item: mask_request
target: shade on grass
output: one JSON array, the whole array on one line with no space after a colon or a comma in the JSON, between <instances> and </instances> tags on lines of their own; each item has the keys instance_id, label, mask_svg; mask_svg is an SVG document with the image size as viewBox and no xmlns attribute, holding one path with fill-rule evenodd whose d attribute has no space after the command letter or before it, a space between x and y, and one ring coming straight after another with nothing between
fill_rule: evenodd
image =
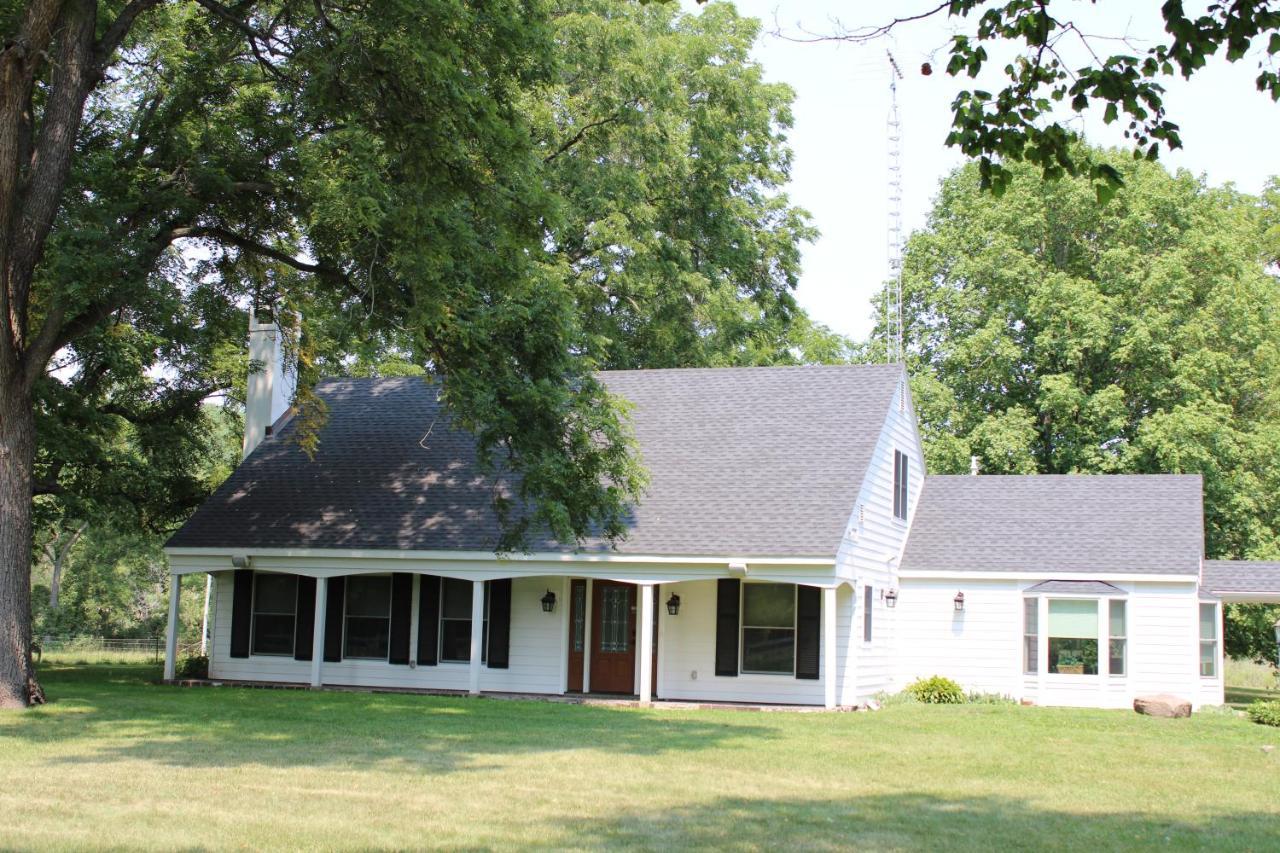
<instances>
[{"instance_id":1,"label":"shade on grass","mask_svg":"<svg viewBox=\"0 0 1280 853\"><path fill-rule=\"evenodd\" d=\"M986 706L894 706L873 714L811 714L645 710L402 695L229 689L185 689L153 685L154 668L132 667L47 668L41 674L55 702L41 709L0 715L0 847L174 847L668 846L921 848L1066 847L1085 849L1155 846L1273 849L1280 834L1280 750L1264 751L1280 734L1224 713L1199 714L1189 720L1158 720L1126 712Z\"/></svg>"}]
</instances>

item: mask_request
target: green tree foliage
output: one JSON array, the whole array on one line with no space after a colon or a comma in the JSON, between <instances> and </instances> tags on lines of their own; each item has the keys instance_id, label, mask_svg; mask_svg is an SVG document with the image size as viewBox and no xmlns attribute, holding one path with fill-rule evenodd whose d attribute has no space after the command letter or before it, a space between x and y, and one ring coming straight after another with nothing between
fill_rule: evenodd
<instances>
[{"instance_id":1,"label":"green tree foliage","mask_svg":"<svg viewBox=\"0 0 1280 853\"><path fill-rule=\"evenodd\" d=\"M541 135L548 180L558 197L560 214L551 234L557 271L567 279L590 337L590 351L608 368L751 364L840 359L842 350L834 336L811 323L797 308L792 292L799 277L799 243L815 236L804 212L792 206L781 189L789 174L791 155L784 136L791 123L792 91L786 85L767 83L748 54L760 28L756 21L739 17L730 4L713 4L697 16L680 14L674 4L621 4L607 0L560 2L552 23L564 50L555 84L533 101L533 120Z\"/></svg>"},{"instance_id":2,"label":"green tree foliage","mask_svg":"<svg viewBox=\"0 0 1280 853\"><path fill-rule=\"evenodd\" d=\"M1277 646L1274 626L1280 615L1280 605L1271 605L1252 603L1228 604L1225 614L1224 646L1226 654L1232 657L1249 659L1271 663L1277 661Z\"/></svg>"},{"instance_id":3,"label":"green tree foliage","mask_svg":"<svg viewBox=\"0 0 1280 853\"><path fill-rule=\"evenodd\" d=\"M1092 158L1090 150L1073 145L1077 135L1061 119L1062 104L1077 113L1100 105L1105 123L1126 122L1125 138L1133 141L1133 157L1155 160L1162 144L1169 149L1181 148L1180 128L1166 115L1163 81L1177 74L1189 79L1217 54L1234 63L1252 54L1258 61L1257 89L1280 101L1280 78L1273 61L1280 52L1280 9L1267 0L1216 0L1200 5L1202 12L1189 14L1180 0L1169 0L1159 7L1167 39L1137 46L1106 34L1086 33L1070 17L1073 5L1059 0L946 0L917 14L897 18L885 24L840 33L836 38L857 42L880 38L899 26L935 16L946 16L954 29L945 70L950 76L974 78L992 61L1004 62L1005 86L995 93L976 88L960 90L952 103L953 127L946 141L977 161L981 185L1000 194L1017 174L1007 165L1024 161L1036 165L1046 178L1086 175L1092 178L1099 201L1109 199L1123 182L1123 173L1112 160ZM1065 58L1082 52L1088 59L1079 62ZM927 63L922 72L933 73Z\"/></svg>"},{"instance_id":4,"label":"green tree foliage","mask_svg":"<svg viewBox=\"0 0 1280 853\"><path fill-rule=\"evenodd\" d=\"M978 166L960 168L945 180L927 226L908 241L903 280L906 342L932 471L964 473L973 454L989 473L1196 472L1205 477L1208 556L1263 558L1280 552L1280 288L1265 268L1265 207L1255 198L1113 152L1094 151L1084 155L1115 165L1126 184L1110 205L1099 206L1086 177L1044 183L1030 165L1012 166L1014 179L1000 200L982 192Z\"/></svg>"}]
</instances>

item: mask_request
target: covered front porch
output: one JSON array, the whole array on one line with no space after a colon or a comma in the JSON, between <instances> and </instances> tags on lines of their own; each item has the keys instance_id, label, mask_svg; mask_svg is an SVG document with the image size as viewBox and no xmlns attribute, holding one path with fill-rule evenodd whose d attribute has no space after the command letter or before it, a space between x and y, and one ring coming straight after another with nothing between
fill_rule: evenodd
<instances>
[{"instance_id":1,"label":"covered front porch","mask_svg":"<svg viewBox=\"0 0 1280 853\"><path fill-rule=\"evenodd\" d=\"M662 700L836 707L844 703L854 600L847 583L836 579L832 561L621 560L603 556L496 559L492 557L432 559L354 555L278 554L226 555L170 553L173 576L165 677L172 680L176 664L177 589L186 575L213 577L209 644L210 678L225 681L487 693L572 696L605 695L647 703Z\"/></svg>"}]
</instances>

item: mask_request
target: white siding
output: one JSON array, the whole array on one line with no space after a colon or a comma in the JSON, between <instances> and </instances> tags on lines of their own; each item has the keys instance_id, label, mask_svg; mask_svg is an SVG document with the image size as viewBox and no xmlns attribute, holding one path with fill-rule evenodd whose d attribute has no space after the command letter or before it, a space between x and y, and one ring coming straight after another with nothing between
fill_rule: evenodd
<instances>
[{"instance_id":1,"label":"white siding","mask_svg":"<svg viewBox=\"0 0 1280 853\"><path fill-rule=\"evenodd\" d=\"M894 655L897 613L884 605L883 593L898 586L897 565L924 482L924 462L910 393L904 376L890 406L848 527L848 532L838 552L836 574L855 585L850 596L852 624L841 626L851 631L842 672L841 703L858 704L892 687L896 667ZM908 509L906 521L893 517L895 449L909 455ZM872 643L863 642L863 589L867 584L873 588Z\"/></svg>"},{"instance_id":2,"label":"white siding","mask_svg":"<svg viewBox=\"0 0 1280 853\"><path fill-rule=\"evenodd\" d=\"M1136 695L1171 692L1196 704L1222 704L1221 679L1201 679L1198 674L1198 598L1195 583L1115 583L1127 593L1128 674L1124 676L1024 675L1021 656L1023 590L1035 584L1029 580L904 579L897 608L897 671L894 688L899 689L918 678L936 674L952 678L969 690L1001 693L1047 705L1129 708ZM965 592L965 610L957 614L952 603L957 590ZM1041 647L1046 642L1041 620Z\"/></svg>"},{"instance_id":3,"label":"white siding","mask_svg":"<svg viewBox=\"0 0 1280 853\"><path fill-rule=\"evenodd\" d=\"M662 586L662 598L673 592L680 594L681 603L679 615L671 617L662 606L659 627L659 675L657 690L659 698L710 701L821 705L824 700L824 680L798 679L791 675L743 674L732 677L715 675L715 632L717 585L715 580L687 582ZM841 648L847 641L847 634L838 633L837 646ZM838 626L838 632L847 631L847 617Z\"/></svg>"},{"instance_id":4,"label":"white siding","mask_svg":"<svg viewBox=\"0 0 1280 853\"><path fill-rule=\"evenodd\" d=\"M500 692L561 693L562 687L563 625L568 592L563 578L524 578L513 580L509 669L481 669L481 690ZM310 678L310 662L275 656L252 656L240 659L229 657L233 580L232 572L215 574L216 614L210 660L210 676L215 679L307 683ZM468 688L468 664L441 663L435 666L405 666L376 661L346 660L321 664L324 684L373 687L399 687L464 690ZM549 587L556 591L560 604L552 615L543 612L539 601Z\"/></svg>"}]
</instances>

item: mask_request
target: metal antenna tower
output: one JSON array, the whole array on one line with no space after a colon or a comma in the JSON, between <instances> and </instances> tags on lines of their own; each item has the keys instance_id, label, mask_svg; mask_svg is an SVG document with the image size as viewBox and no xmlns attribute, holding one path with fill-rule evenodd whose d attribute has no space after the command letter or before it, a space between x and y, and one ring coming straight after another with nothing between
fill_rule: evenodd
<instances>
[{"instance_id":1,"label":"metal antenna tower","mask_svg":"<svg viewBox=\"0 0 1280 853\"><path fill-rule=\"evenodd\" d=\"M898 81L904 78L891 52L886 51L890 69L890 108L887 124L888 154L888 180L887 184L888 218L887 240L889 280L884 291L885 347L886 363L904 362L903 346L902 271L902 200L901 125L896 94Z\"/></svg>"}]
</instances>

